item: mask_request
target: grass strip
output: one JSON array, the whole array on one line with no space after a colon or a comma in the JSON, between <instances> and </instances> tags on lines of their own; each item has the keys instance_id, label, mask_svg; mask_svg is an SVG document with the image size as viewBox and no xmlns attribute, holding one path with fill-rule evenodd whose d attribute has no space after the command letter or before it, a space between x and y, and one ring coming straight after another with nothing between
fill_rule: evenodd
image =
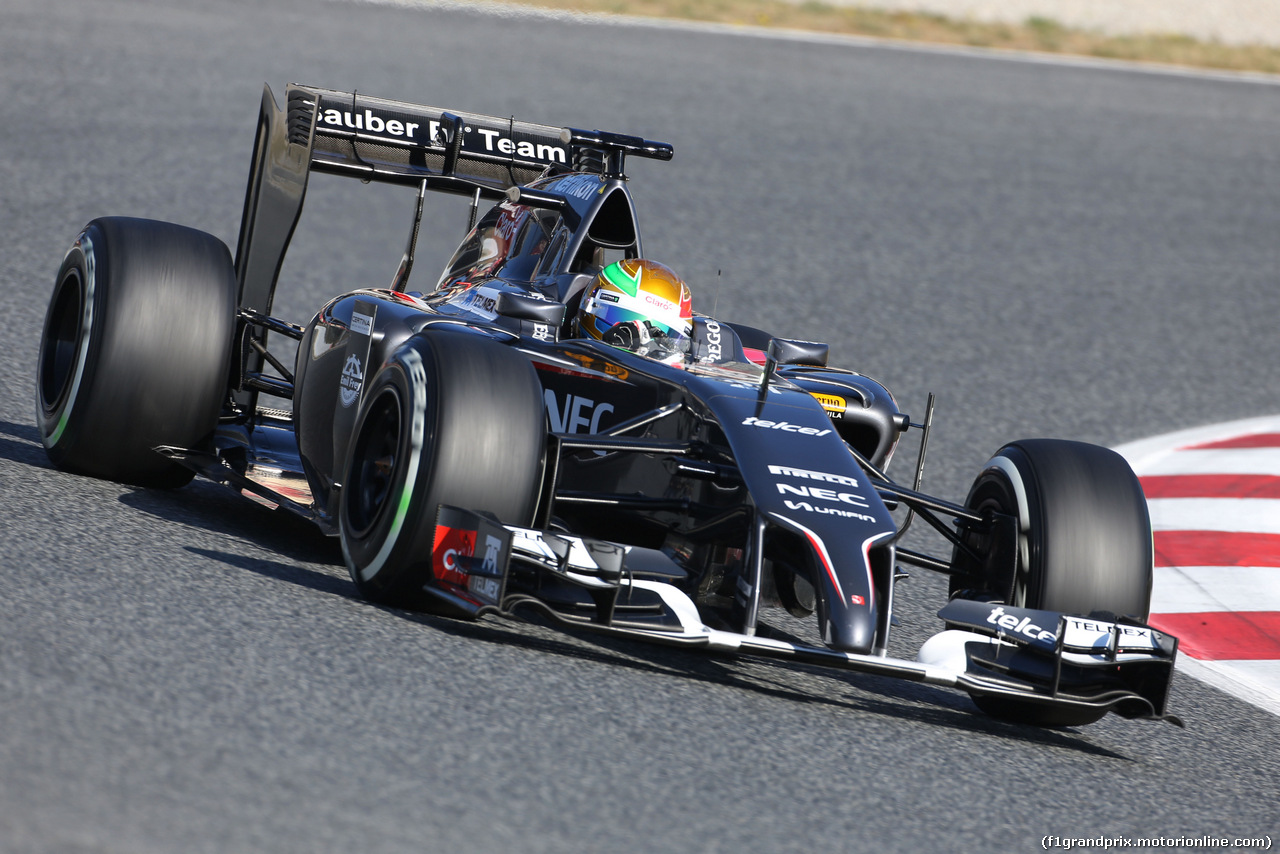
<instances>
[{"instance_id":1,"label":"grass strip","mask_svg":"<svg viewBox=\"0 0 1280 854\"><path fill-rule=\"evenodd\" d=\"M1069 27L1047 17L1031 17L1019 24L993 23L920 12L893 11L864 7L837 6L815 0L793 3L782 0L514 0L521 5L568 11L675 19L735 25L771 27L953 45L1033 51L1231 71L1280 73L1280 48L1261 44L1238 45L1174 34L1110 35L1092 30Z\"/></svg>"}]
</instances>

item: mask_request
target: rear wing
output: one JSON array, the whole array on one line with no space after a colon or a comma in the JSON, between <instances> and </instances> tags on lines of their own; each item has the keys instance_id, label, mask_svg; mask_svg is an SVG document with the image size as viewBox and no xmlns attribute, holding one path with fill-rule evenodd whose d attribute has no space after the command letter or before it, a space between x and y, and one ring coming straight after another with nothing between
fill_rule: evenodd
<instances>
[{"instance_id":1,"label":"rear wing","mask_svg":"<svg viewBox=\"0 0 1280 854\"><path fill-rule=\"evenodd\" d=\"M663 160L672 159L671 145L619 134L564 128L293 84L286 87L286 109L280 110L268 85L264 91L236 256L236 270L241 290L241 305L268 315L276 277L301 210L308 174L313 171L499 199L512 187L527 184L553 168L621 176L625 154Z\"/></svg>"},{"instance_id":2,"label":"rear wing","mask_svg":"<svg viewBox=\"0 0 1280 854\"><path fill-rule=\"evenodd\" d=\"M669 144L606 132L577 130L390 100L327 89L289 84L286 88L286 107L281 111L268 85L264 88L235 259L241 309L269 316L277 278L302 209L309 174L315 171L434 190L501 200L510 188L527 184L550 170L589 171L620 178L626 154L669 161L673 151ZM241 393L239 402L246 403L250 397Z\"/></svg>"},{"instance_id":3,"label":"rear wing","mask_svg":"<svg viewBox=\"0 0 1280 854\"><path fill-rule=\"evenodd\" d=\"M533 181L549 167L570 167L570 142L561 138L561 128L432 107L415 105L324 89L307 89L290 85L286 90L291 142L304 145L311 136L311 166L316 170L376 180L416 185L423 179L446 177L490 187L499 191Z\"/></svg>"}]
</instances>

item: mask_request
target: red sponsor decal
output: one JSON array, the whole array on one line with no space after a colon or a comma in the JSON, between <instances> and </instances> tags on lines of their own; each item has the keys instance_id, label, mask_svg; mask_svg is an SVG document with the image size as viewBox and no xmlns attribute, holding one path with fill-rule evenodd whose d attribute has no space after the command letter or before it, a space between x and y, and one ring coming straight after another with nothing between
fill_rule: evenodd
<instances>
[{"instance_id":1,"label":"red sponsor decal","mask_svg":"<svg viewBox=\"0 0 1280 854\"><path fill-rule=\"evenodd\" d=\"M459 585L466 585L467 575L456 562L459 557L471 558L474 554L477 534L474 530L459 529L438 525L435 531L432 556L433 575L439 581Z\"/></svg>"},{"instance_id":2,"label":"red sponsor decal","mask_svg":"<svg viewBox=\"0 0 1280 854\"><path fill-rule=\"evenodd\" d=\"M1231 566L1280 567L1280 534L1243 532L1193 531L1156 531L1154 535L1155 567Z\"/></svg>"},{"instance_id":3,"label":"red sponsor decal","mask_svg":"<svg viewBox=\"0 0 1280 854\"><path fill-rule=\"evenodd\" d=\"M801 529L819 556L826 571L835 589L838 596L843 597L843 592L841 586L832 566L824 544L815 534L801 527Z\"/></svg>"},{"instance_id":4,"label":"red sponsor decal","mask_svg":"<svg viewBox=\"0 0 1280 854\"><path fill-rule=\"evenodd\" d=\"M428 308L427 304L422 300L405 293L394 291L385 291L388 295L394 299L417 308Z\"/></svg>"},{"instance_id":5,"label":"red sponsor decal","mask_svg":"<svg viewBox=\"0 0 1280 854\"><path fill-rule=\"evenodd\" d=\"M852 594L850 598L852 604L856 606L865 606L865 599L863 596L856 594Z\"/></svg>"},{"instance_id":6,"label":"red sponsor decal","mask_svg":"<svg viewBox=\"0 0 1280 854\"><path fill-rule=\"evenodd\" d=\"M1192 613L1153 614L1148 622L1156 628L1179 638L1179 651L1201 660L1268 660L1280 658L1280 612L1208 612Z\"/></svg>"}]
</instances>

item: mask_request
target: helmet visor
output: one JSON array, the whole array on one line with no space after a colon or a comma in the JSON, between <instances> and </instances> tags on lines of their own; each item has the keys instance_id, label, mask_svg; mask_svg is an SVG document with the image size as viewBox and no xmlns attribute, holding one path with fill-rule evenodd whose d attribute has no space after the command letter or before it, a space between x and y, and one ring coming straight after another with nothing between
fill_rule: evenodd
<instances>
[{"instance_id":1,"label":"helmet visor","mask_svg":"<svg viewBox=\"0 0 1280 854\"><path fill-rule=\"evenodd\" d=\"M640 322L646 325L651 335L667 338L671 343L677 345L689 340L689 335L682 329L671 326L652 316L623 307L619 305L596 299L589 311L597 320L596 327L602 332L619 323L628 322Z\"/></svg>"}]
</instances>

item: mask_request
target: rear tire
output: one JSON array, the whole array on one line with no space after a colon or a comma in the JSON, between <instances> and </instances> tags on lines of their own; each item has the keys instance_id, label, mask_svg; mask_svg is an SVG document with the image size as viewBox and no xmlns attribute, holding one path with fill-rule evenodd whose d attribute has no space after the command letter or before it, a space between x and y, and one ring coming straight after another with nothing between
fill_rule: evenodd
<instances>
[{"instance_id":1,"label":"rear tire","mask_svg":"<svg viewBox=\"0 0 1280 854\"><path fill-rule=\"evenodd\" d=\"M987 464L970 491L965 506L978 511L991 510L1017 518L1018 538L1010 591L1008 567L976 566L957 549L952 563L965 572L953 577L951 591L1016 606L1085 616L1096 613L1127 616L1143 621L1149 617L1153 559L1152 536L1147 504L1138 480L1124 458L1109 449L1078 442L1045 439L1024 440L1004 446ZM1106 712L1055 708L1016 700L976 695L972 699L983 711L997 717L1045 726L1078 726L1098 721ZM969 545L983 546L971 535Z\"/></svg>"},{"instance_id":2,"label":"rear tire","mask_svg":"<svg viewBox=\"0 0 1280 854\"><path fill-rule=\"evenodd\" d=\"M546 436L543 391L533 366L519 352L479 334L454 331L426 331L409 340L388 360L371 383L353 433L341 490L339 520L343 551L352 578L362 596L386 604L417 609L431 604L421 591L430 578L436 513L441 503L490 514L506 524L528 526L533 520L541 483Z\"/></svg>"},{"instance_id":3,"label":"rear tire","mask_svg":"<svg viewBox=\"0 0 1280 854\"><path fill-rule=\"evenodd\" d=\"M37 423L50 460L61 470L142 486L173 487L188 483L194 474L155 452L156 446L197 447L215 430L226 391L235 321L237 286L229 251L223 243L209 234L173 224L130 218L100 218L89 223L65 257L58 274L41 337L37 385Z\"/></svg>"}]
</instances>

